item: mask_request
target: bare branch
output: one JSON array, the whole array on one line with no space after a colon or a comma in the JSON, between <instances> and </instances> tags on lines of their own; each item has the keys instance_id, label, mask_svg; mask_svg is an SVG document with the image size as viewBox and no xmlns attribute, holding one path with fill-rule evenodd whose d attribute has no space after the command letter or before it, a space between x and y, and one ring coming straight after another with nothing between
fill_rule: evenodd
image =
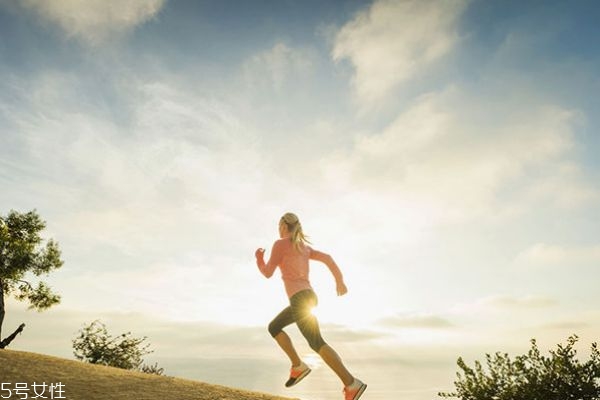
<instances>
[{"instance_id":1,"label":"bare branch","mask_svg":"<svg viewBox=\"0 0 600 400\"><path fill-rule=\"evenodd\" d=\"M12 334L0 342L0 349L4 349L6 347L13 341L16 336L22 332L26 324L22 323Z\"/></svg>"}]
</instances>

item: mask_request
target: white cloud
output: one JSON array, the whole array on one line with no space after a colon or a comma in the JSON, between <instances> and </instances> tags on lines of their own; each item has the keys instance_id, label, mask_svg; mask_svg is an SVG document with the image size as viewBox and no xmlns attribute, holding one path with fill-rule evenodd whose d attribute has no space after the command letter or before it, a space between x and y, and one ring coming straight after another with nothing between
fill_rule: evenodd
<instances>
[{"instance_id":1,"label":"white cloud","mask_svg":"<svg viewBox=\"0 0 600 400\"><path fill-rule=\"evenodd\" d=\"M479 301L479 304L485 307L489 307L508 310L529 309L545 308L555 306L558 304L555 299L543 296L537 296L529 295L520 297L503 295L487 297Z\"/></svg>"},{"instance_id":2,"label":"white cloud","mask_svg":"<svg viewBox=\"0 0 600 400\"><path fill-rule=\"evenodd\" d=\"M282 42L278 42L271 48L254 55L245 61L242 67L245 81L247 85L254 88L264 86L270 87L276 90L280 90L285 83L292 79L305 75L311 71L313 67L315 55L309 49L293 48Z\"/></svg>"},{"instance_id":3,"label":"white cloud","mask_svg":"<svg viewBox=\"0 0 600 400\"><path fill-rule=\"evenodd\" d=\"M542 204L564 210L576 209L583 206L596 204L600 198L600 192L599 188L591 179L587 179L585 175L585 171L578 163L567 160L548 167L545 175L537 177L536 182L524 190L524 197L527 204Z\"/></svg>"},{"instance_id":4,"label":"white cloud","mask_svg":"<svg viewBox=\"0 0 600 400\"><path fill-rule=\"evenodd\" d=\"M456 321L465 339L471 340L475 343L489 340L497 342L500 336L508 342L519 337L525 337L538 334L540 326L554 323L561 318L569 317L571 313L565 308L563 302L552 296L533 294L513 295L499 294L471 300L472 301L455 304L450 310L452 320Z\"/></svg>"},{"instance_id":5,"label":"white cloud","mask_svg":"<svg viewBox=\"0 0 600 400\"><path fill-rule=\"evenodd\" d=\"M453 49L458 41L457 21L469 1L463 0L446 1L420 0L378 0L341 28L336 37L332 54L335 60L349 59L355 69L353 83L359 99L365 103L382 100L395 88L439 60Z\"/></svg>"},{"instance_id":6,"label":"white cloud","mask_svg":"<svg viewBox=\"0 0 600 400\"><path fill-rule=\"evenodd\" d=\"M590 327L590 323L587 321L565 320L560 322L549 323L542 326L543 328L551 330L570 331L574 331L579 332Z\"/></svg>"},{"instance_id":7,"label":"white cloud","mask_svg":"<svg viewBox=\"0 0 600 400\"><path fill-rule=\"evenodd\" d=\"M565 267L592 266L600 265L600 245L574 245L570 246L564 245L558 245L543 243L537 243L522 252L515 259L514 264L523 267L544 267L561 266Z\"/></svg>"},{"instance_id":8,"label":"white cloud","mask_svg":"<svg viewBox=\"0 0 600 400\"><path fill-rule=\"evenodd\" d=\"M164 5L165 0L64 0L56 1L34 0L19 0L23 6L36 12L41 18L57 25L70 37L74 37L93 45L101 44L112 35L125 32L155 17Z\"/></svg>"},{"instance_id":9,"label":"white cloud","mask_svg":"<svg viewBox=\"0 0 600 400\"><path fill-rule=\"evenodd\" d=\"M409 314L405 315L398 315L382 319L378 323L386 327L399 328L412 328L435 329L449 328L453 326L451 322L444 318L436 315L428 314Z\"/></svg>"},{"instance_id":10,"label":"white cloud","mask_svg":"<svg viewBox=\"0 0 600 400\"><path fill-rule=\"evenodd\" d=\"M61 204L59 229L62 236L75 239L86 237L93 243L103 243L118 247L125 253L137 253L148 246L155 248L172 234L185 235L187 241L203 241L219 244L217 237L235 226L237 218L246 218L247 204L261 197L262 175L259 158L253 147L253 137L248 128L243 128L224 103L197 94L167 82L141 82L131 79L123 90L132 107L126 124L104 117L94 106L78 100L77 88L83 83L53 72L23 84L21 91L30 93L25 106L6 115L14 130L14 151L6 156L9 163L15 155L27 160L27 178L19 181L20 204L26 191L34 191L33 196L43 196L45 205ZM248 203L239 202L232 193L242 196ZM168 241L169 245L186 245L180 241ZM160 232L150 236L146 232ZM66 93L64 88L74 88Z\"/></svg>"},{"instance_id":11,"label":"white cloud","mask_svg":"<svg viewBox=\"0 0 600 400\"><path fill-rule=\"evenodd\" d=\"M504 314L509 313L515 318L511 323L518 324L524 317L528 324L533 321L532 316L542 320L547 319L554 320L556 317L555 311L560 308L560 302L555 298L550 296L529 294L523 295L514 295L499 294L495 295L491 295L464 303L459 303L451 307L451 311L456 319L465 322L477 320L481 322L496 324L498 322L498 314Z\"/></svg>"},{"instance_id":12,"label":"white cloud","mask_svg":"<svg viewBox=\"0 0 600 400\"><path fill-rule=\"evenodd\" d=\"M555 105L531 102L527 100L507 100L499 106L491 97L479 97L456 88L452 88L443 92L425 95L418 99L379 133L357 136L353 150L337 152L322 162L323 175L338 186L359 187L394 199L397 211L412 209L412 215L419 214L421 220L430 223L461 221L482 217L499 218L539 202L542 195L555 201L554 195L565 197L564 204L579 205L580 201L570 201L562 192L579 193L577 197L590 199L587 183L577 168L565 168L571 161L571 152L575 145L573 127L578 113ZM564 178L557 180L555 171L561 171ZM522 203L529 198L530 203Z\"/></svg>"}]
</instances>

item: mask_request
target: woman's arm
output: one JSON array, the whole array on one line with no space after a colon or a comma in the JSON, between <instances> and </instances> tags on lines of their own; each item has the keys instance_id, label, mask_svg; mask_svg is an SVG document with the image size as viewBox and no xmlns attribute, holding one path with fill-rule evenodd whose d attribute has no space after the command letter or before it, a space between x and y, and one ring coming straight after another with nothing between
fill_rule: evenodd
<instances>
[{"instance_id":1,"label":"woman's arm","mask_svg":"<svg viewBox=\"0 0 600 400\"><path fill-rule=\"evenodd\" d=\"M344 282L343 276L341 270L330 255L313 249L311 249L310 255L310 259L322 262L326 265L334 277L336 284L336 289L338 296L343 295L347 293L347 288Z\"/></svg>"},{"instance_id":2,"label":"woman's arm","mask_svg":"<svg viewBox=\"0 0 600 400\"><path fill-rule=\"evenodd\" d=\"M277 246L277 242L275 242L272 248L269 260L266 264L264 258L264 254L265 250L262 248L257 249L255 253L256 261L258 267L260 271L266 278L270 278L273 274L275 269L279 265L281 256L279 246Z\"/></svg>"}]
</instances>

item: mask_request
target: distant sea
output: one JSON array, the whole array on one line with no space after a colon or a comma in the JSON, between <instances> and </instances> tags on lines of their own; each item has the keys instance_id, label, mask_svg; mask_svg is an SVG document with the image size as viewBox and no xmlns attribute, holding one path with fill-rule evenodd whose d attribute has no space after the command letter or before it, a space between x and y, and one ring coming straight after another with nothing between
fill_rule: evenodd
<instances>
[{"instance_id":1,"label":"distant sea","mask_svg":"<svg viewBox=\"0 0 600 400\"><path fill-rule=\"evenodd\" d=\"M283 355L281 360L267 359L195 359L157 359L160 366L167 366L165 374L205 382L306 400L342 400L342 384L329 368L316 359L307 359L308 364L313 364L313 370L307 378L293 388L285 388L284 383L287 379L289 365ZM438 391L452 391L457 366L453 362L439 365L413 363L388 359L363 361L348 359L345 364L354 374L368 384L368 395L364 396L366 400L388 400L392 399L415 400L436 400Z\"/></svg>"}]
</instances>

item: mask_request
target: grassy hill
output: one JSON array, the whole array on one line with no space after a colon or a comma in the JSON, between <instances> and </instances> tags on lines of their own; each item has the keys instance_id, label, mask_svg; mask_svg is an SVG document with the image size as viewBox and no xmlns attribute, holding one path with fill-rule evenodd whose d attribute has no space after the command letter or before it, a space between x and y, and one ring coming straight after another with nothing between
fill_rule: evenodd
<instances>
[{"instance_id":1,"label":"grassy hill","mask_svg":"<svg viewBox=\"0 0 600 400\"><path fill-rule=\"evenodd\" d=\"M62 383L64 392L62 396L70 400L162 400L171 398L181 400L291 400L285 398L266 394L246 391L184 379L152 375L120 369L95 365L38 354L4 349L0 351L0 383L9 383L3 387L13 389L16 383L27 382L30 389L28 398L34 397L33 383ZM16 400L25 396L13 393L10 399ZM8 392L0 390L0 396L7 396ZM45 396L50 399L49 391L46 391ZM37 394L41 394L40 387Z\"/></svg>"}]
</instances>

